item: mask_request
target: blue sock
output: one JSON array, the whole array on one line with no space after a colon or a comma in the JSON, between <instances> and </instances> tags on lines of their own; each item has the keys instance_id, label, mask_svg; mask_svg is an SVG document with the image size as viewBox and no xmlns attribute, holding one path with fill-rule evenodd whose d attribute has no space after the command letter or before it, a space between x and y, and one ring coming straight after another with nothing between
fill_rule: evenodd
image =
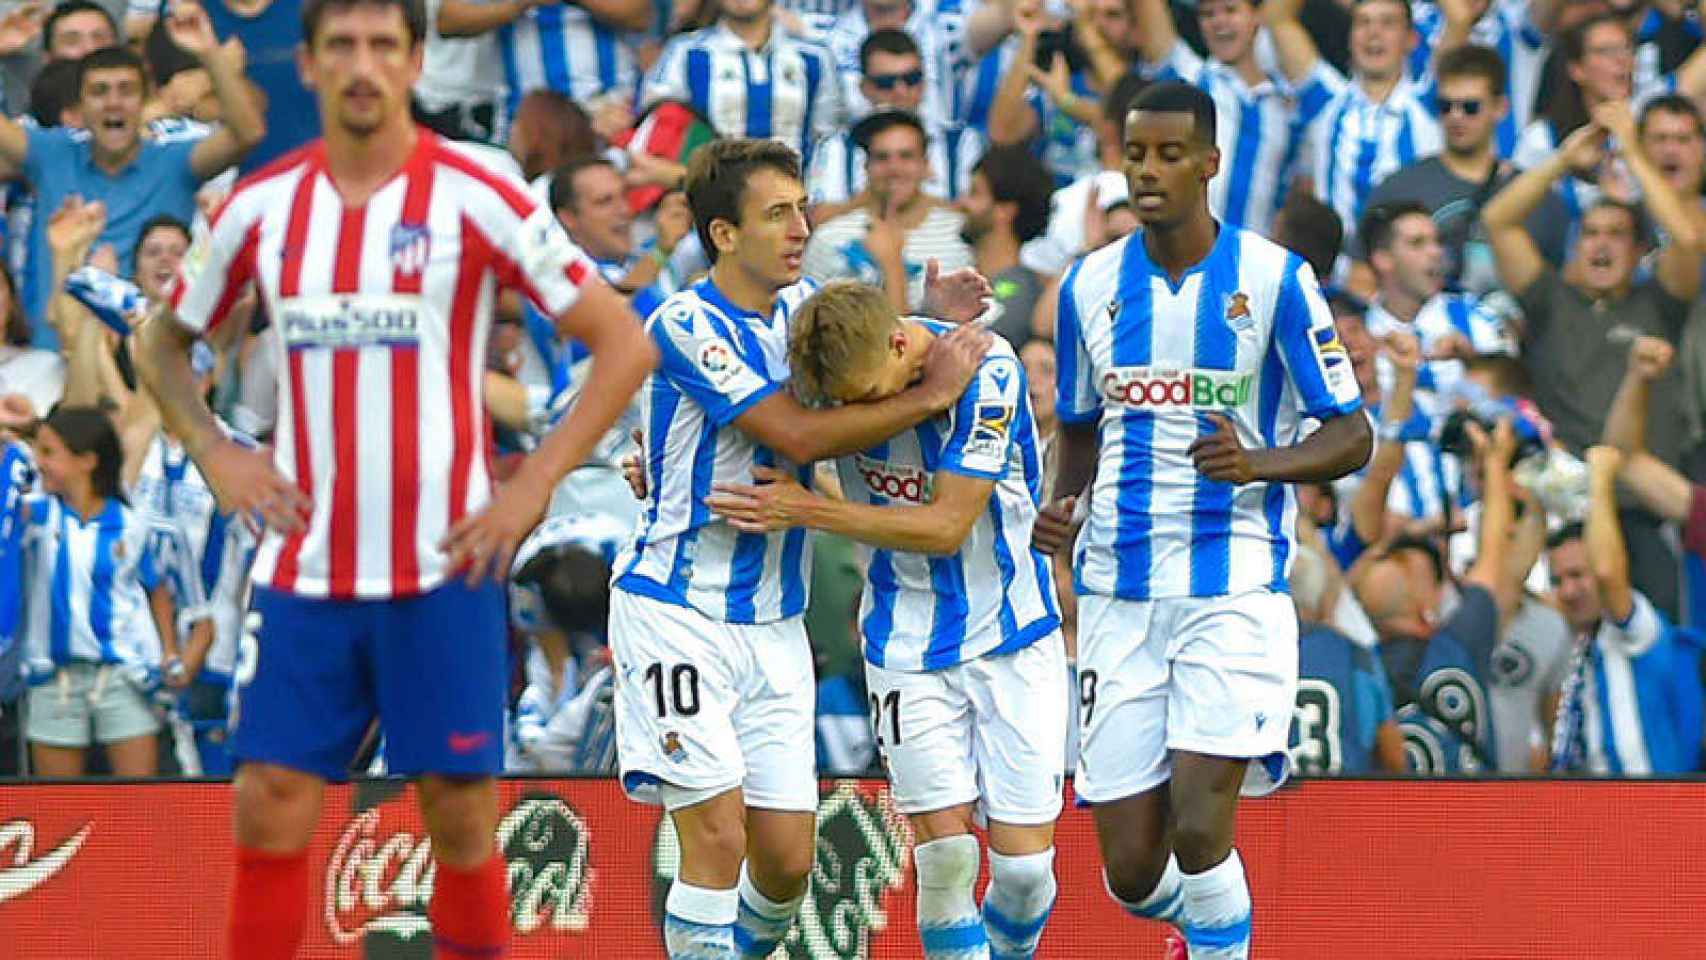
<instances>
[{"instance_id":1,"label":"blue sock","mask_svg":"<svg viewBox=\"0 0 1706 960\"><path fill-rule=\"evenodd\" d=\"M992 960L1029 960L1033 957L1056 896L1057 885L1052 868L1055 851L1051 848L1034 854L1009 856L990 850L991 881L982 906L984 924Z\"/></svg>"},{"instance_id":2,"label":"blue sock","mask_svg":"<svg viewBox=\"0 0 1706 960\"><path fill-rule=\"evenodd\" d=\"M1237 851L1233 850L1223 862L1200 874L1182 874L1184 905L1183 929L1192 960L1248 960L1251 931L1251 903L1243 866Z\"/></svg>"},{"instance_id":3,"label":"blue sock","mask_svg":"<svg viewBox=\"0 0 1706 960\"><path fill-rule=\"evenodd\" d=\"M1128 913L1138 918L1163 922L1179 927L1184 910L1184 902L1181 877L1182 873L1175 856L1170 855L1161 877L1152 891L1141 902L1133 903L1121 899L1107 884L1107 878L1104 872L1104 883L1110 897Z\"/></svg>"},{"instance_id":4,"label":"blue sock","mask_svg":"<svg viewBox=\"0 0 1706 960\"><path fill-rule=\"evenodd\" d=\"M743 860L738 886L739 906L733 934L737 955L748 960L759 960L770 957L787 934L804 900L804 895L785 902L772 901L756 888L751 880L746 864Z\"/></svg>"},{"instance_id":5,"label":"blue sock","mask_svg":"<svg viewBox=\"0 0 1706 960\"><path fill-rule=\"evenodd\" d=\"M733 960L735 954L733 933L738 904L738 895L735 889L717 890L693 886L678 879L673 882L666 900L666 913L664 925L665 944L669 960Z\"/></svg>"},{"instance_id":6,"label":"blue sock","mask_svg":"<svg viewBox=\"0 0 1706 960\"><path fill-rule=\"evenodd\" d=\"M986 934L975 899L980 850L977 838L971 835L959 835L926 842L915 847L914 856L917 872L917 920L926 960L988 960L990 953Z\"/></svg>"}]
</instances>

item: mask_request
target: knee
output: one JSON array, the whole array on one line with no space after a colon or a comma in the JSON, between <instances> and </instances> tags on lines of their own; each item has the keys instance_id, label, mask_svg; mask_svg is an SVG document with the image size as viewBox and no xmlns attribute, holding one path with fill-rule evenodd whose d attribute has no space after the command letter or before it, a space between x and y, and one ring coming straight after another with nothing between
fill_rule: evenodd
<instances>
[{"instance_id":1,"label":"knee","mask_svg":"<svg viewBox=\"0 0 1706 960\"><path fill-rule=\"evenodd\" d=\"M973 888L979 873L980 849L976 835L963 834L933 840L916 846L913 850L920 888L943 889Z\"/></svg>"},{"instance_id":2,"label":"knee","mask_svg":"<svg viewBox=\"0 0 1706 960\"><path fill-rule=\"evenodd\" d=\"M442 778L425 778L416 785L423 820L432 839L436 858L453 866L466 867L480 864L490 855L497 821L496 785L489 779L457 780Z\"/></svg>"},{"instance_id":3,"label":"knee","mask_svg":"<svg viewBox=\"0 0 1706 960\"><path fill-rule=\"evenodd\" d=\"M814 864L815 851L811 844L791 844L783 849L767 849L763 851L753 851L753 855L749 860L753 873L761 875L765 888L797 895L803 891Z\"/></svg>"},{"instance_id":4,"label":"knee","mask_svg":"<svg viewBox=\"0 0 1706 960\"><path fill-rule=\"evenodd\" d=\"M719 811L712 815L700 815L689 818L676 817L676 825L684 861L713 864L736 870L746 854L746 835L745 824L737 809L729 811Z\"/></svg>"},{"instance_id":5,"label":"knee","mask_svg":"<svg viewBox=\"0 0 1706 960\"><path fill-rule=\"evenodd\" d=\"M989 855L991 885L998 885L1016 896L1027 898L1047 892L1051 897L1055 884L1053 871L1054 851L1052 847L1043 852L1023 855L1005 855L992 850Z\"/></svg>"},{"instance_id":6,"label":"knee","mask_svg":"<svg viewBox=\"0 0 1706 960\"><path fill-rule=\"evenodd\" d=\"M1209 804L1185 806L1176 810L1172 833L1174 848L1187 871L1196 872L1223 859L1231 844L1232 824L1223 820Z\"/></svg>"},{"instance_id":7,"label":"knee","mask_svg":"<svg viewBox=\"0 0 1706 960\"><path fill-rule=\"evenodd\" d=\"M1166 869L1168 854L1167 849L1139 850L1132 847L1107 852L1104 859L1105 880L1109 892L1117 899L1129 904L1139 903L1148 898L1158 885Z\"/></svg>"},{"instance_id":8,"label":"knee","mask_svg":"<svg viewBox=\"0 0 1706 960\"><path fill-rule=\"evenodd\" d=\"M308 846L318 816L322 783L310 774L263 764L249 764L241 767L235 779L236 831L239 844L273 853L296 853Z\"/></svg>"}]
</instances>

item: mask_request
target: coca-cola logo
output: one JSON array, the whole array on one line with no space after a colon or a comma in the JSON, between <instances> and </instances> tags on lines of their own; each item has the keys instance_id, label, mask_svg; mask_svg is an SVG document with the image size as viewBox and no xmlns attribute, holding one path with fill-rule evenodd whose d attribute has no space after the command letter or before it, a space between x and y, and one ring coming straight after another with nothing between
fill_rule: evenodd
<instances>
[{"instance_id":1,"label":"coca-cola logo","mask_svg":"<svg viewBox=\"0 0 1706 960\"><path fill-rule=\"evenodd\" d=\"M0 903L19 897L40 886L60 872L82 847L92 832L94 824L86 823L67 839L40 857L35 857L35 827L30 821L19 819L0 824Z\"/></svg>"},{"instance_id":2,"label":"coca-cola logo","mask_svg":"<svg viewBox=\"0 0 1706 960\"><path fill-rule=\"evenodd\" d=\"M343 829L327 867L323 918L333 942L346 945L360 942L370 934L385 934L406 940L427 933L431 928L426 914L436 870L430 838L402 830L384 833L380 807L359 812ZM567 932L586 930L590 920L592 873L589 866L589 835L584 821L565 801L551 794L523 797L500 821L495 840L507 863L514 931L522 936L544 930Z\"/></svg>"}]
</instances>

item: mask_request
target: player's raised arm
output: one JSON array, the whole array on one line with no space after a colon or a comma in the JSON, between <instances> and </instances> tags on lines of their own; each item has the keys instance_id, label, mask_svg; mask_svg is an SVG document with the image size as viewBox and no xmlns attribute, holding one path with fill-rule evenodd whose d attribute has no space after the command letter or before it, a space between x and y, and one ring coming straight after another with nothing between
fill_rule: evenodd
<instances>
[{"instance_id":1,"label":"player's raised arm","mask_svg":"<svg viewBox=\"0 0 1706 960\"><path fill-rule=\"evenodd\" d=\"M1618 477L1650 510L1673 522L1684 523L1689 518L1693 494L1688 479L1649 452L1646 446L1646 429L1652 381L1663 375L1670 366L1675 350L1668 341L1654 337L1637 337L1631 347L1625 374L1607 416L1601 442L1616 447L1624 456Z\"/></svg>"}]
</instances>

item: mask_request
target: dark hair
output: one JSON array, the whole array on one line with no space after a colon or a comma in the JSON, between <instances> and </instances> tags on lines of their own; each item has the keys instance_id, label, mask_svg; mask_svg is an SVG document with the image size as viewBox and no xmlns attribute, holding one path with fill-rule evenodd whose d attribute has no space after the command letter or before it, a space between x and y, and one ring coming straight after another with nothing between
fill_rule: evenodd
<instances>
[{"instance_id":1,"label":"dark hair","mask_svg":"<svg viewBox=\"0 0 1706 960\"><path fill-rule=\"evenodd\" d=\"M94 452L98 458L91 478L95 492L103 498L123 500L122 477L123 451L117 431L107 413L95 407L60 405L47 415L42 425L53 430L72 453L80 455Z\"/></svg>"},{"instance_id":2,"label":"dark hair","mask_svg":"<svg viewBox=\"0 0 1706 960\"><path fill-rule=\"evenodd\" d=\"M187 242L193 239L189 226L178 218L170 214L161 213L154 216L145 222L137 233L137 238L132 250L132 264L150 233L158 229L170 229L180 233Z\"/></svg>"},{"instance_id":3,"label":"dark hair","mask_svg":"<svg viewBox=\"0 0 1706 960\"><path fill-rule=\"evenodd\" d=\"M109 11L104 7L90 0L66 0L54 7L45 19L43 24L42 37L44 50L50 50L56 25L62 20L77 13L88 12L97 13L106 21L116 40L120 37L118 25Z\"/></svg>"},{"instance_id":4,"label":"dark hair","mask_svg":"<svg viewBox=\"0 0 1706 960\"><path fill-rule=\"evenodd\" d=\"M1359 228L1359 233L1365 256L1371 258L1374 253L1390 248L1397 221L1416 214L1432 220L1432 213L1426 205L1417 200L1401 200L1370 207L1363 215Z\"/></svg>"},{"instance_id":5,"label":"dark hair","mask_svg":"<svg viewBox=\"0 0 1706 960\"><path fill-rule=\"evenodd\" d=\"M1331 277L1334 264L1340 252L1344 237L1343 222L1335 210L1305 191L1291 190L1280 211L1280 224L1283 228L1275 233L1274 240L1304 259L1321 280Z\"/></svg>"},{"instance_id":6,"label":"dark hair","mask_svg":"<svg viewBox=\"0 0 1706 960\"><path fill-rule=\"evenodd\" d=\"M778 140L735 138L709 142L695 150L689 159L685 182L685 190L694 219L695 229L708 259L714 264L720 255L709 231L713 221L720 219L739 226L749 178L758 170L769 169L795 180L801 180L800 154Z\"/></svg>"},{"instance_id":7,"label":"dark hair","mask_svg":"<svg viewBox=\"0 0 1706 960\"><path fill-rule=\"evenodd\" d=\"M904 30L890 28L871 32L861 45L859 53L860 75L867 75L869 71L869 61L873 53L883 53L898 56L912 55L921 57L921 52L915 39Z\"/></svg>"},{"instance_id":8,"label":"dark hair","mask_svg":"<svg viewBox=\"0 0 1706 960\"><path fill-rule=\"evenodd\" d=\"M558 167L552 175L549 191L549 201L553 210L575 210L577 202L574 184L575 178L585 170L600 167L615 169L614 164L602 154L590 154L574 158Z\"/></svg>"},{"instance_id":9,"label":"dark hair","mask_svg":"<svg viewBox=\"0 0 1706 960\"><path fill-rule=\"evenodd\" d=\"M203 67L201 62L174 42L166 28L166 17L159 17L143 42L142 50L154 84L158 87L166 84L179 73Z\"/></svg>"},{"instance_id":10,"label":"dark hair","mask_svg":"<svg viewBox=\"0 0 1706 960\"><path fill-rule=\"evenodd\" d=\"M1012 229L1019 240L1025 242L1043 234L1049 221L1053 181L1046 167L1023 145L995 145L986 150L973 169L974 174L981 173L987 180L996 203L1014 203L1018 207Z\"/></svg>"},{"instance_id":11,"label":"dark hair","mask_svg":"<svg viewBox=\"0 0 1706 960\"><path fill-rule=\"evenodd\" d=\"M1583 219L1593 211L1604 208L1610 208L1622 211L1630 218L1633 236L1637 244L1649 244L1651 237L1649 222L1645 210L1641 205L1622 201L1603 195L1589 205L1582 215Z\"/></svg>"},{"instance_id":12,"label":"dark hair","mask_svg":"<svg viewBox=\"0 0 1706 960\"><path fill-rule=\"evenodd\" d=\"M1150 81L1137 73L1131 72L1120 78L1102 102L1102 113L1104 121L1123 131L1126 118L1138 98L1149 85Z\"/></svg>"},{"instance_id":13,"label":"dark hair","mask_svg":"<svg viewBox=\"0 0 1706 960\"><path fill-rule=\"evenodd\" d=\"M1384 552L1383 557L1390 559L1405 551L1418 551L1424 554L1430 562L1436 581L1442 583L1447 582L1447 572L1443 553L1438 543L1430 538L1408 535L1400 535L1391 542Z\"/></svg>"},{"instance_id":14,"label":"dark hair","mask_svg":"<svg viewBox=\"0 0 1706 960\"><path fill-rule=\"evenodd\" d=\"M32 340L32 330L30 320L22 305L11 269L4 257L0 257L0 283L4 284L7 301L7 309L0 316L0 331L6 344L19 347L29 346Z\"/></svg>"},{"instance_id":15,"label":"dark hair","mask_svg":"<svg viewBox=\"0 0 1706 960\"><path fill-rule=\"evenodd\" d=\"M1592 16L1557 35L1556 44L1548 65L1552 75L1550 85L1544 88L1543 103L1537 103L1538 112L1551 123L1556 143L1561 144L1568 135L1590 120L1582 89L1569 75L1567 65L1580 62L1586 56L1586 35L1597 27L1609 24L1630 35L1629 27L1619 16L1608 12Z\"/></svg>"},{"instance_id":16,"label":"dark hair","mask_svg":"<svg viewBox=\"0 0 1706 960\"><path fill-rule=\"evenodd\" d=\"M301 38L307 45L312 46L318 27L326 12L331 9L346 10L357 6L394 7L401 11L413 46L418 46L426 36L426 16L422 0L305 0L301 10Z\"/></svg>"},{"instance_id":17,"label":"dark hair","mask_svg":"<svg viewBox=\"0 0 1706 960\"><path fill-rule=\"evenodd\" d=\"M1545 543L1545 550L1551 551L1571 541L1583 540L1585 536L1585 528L1582 521L1572 521L1547 535Z\"/></svg>"},{"instance_id":18,"label":"dark hair","mask_svg":"<svg viewBox=\"0 0 1706 960\"><path fill-rule=\"evenodd\" d=\"M530 180L571 160L589 154L599 153L602 148L600 140L585 110L573 100L561 92L542 88L531 91L521 99L510 122L512 154L516 146L514 132L524 117L540 127L533 142L522 146L526 153L515 156L526 178Z\"/></svg>"},{"instance_id":19,"label":"dark hair","mask_svg":"<svg viewBox=\"0 0 1706 960\"><path fill-rule=\"evenodd\" d=\"M871 142L876 136L896 127L909 127L916 132L922 145L927 147L928 135L922 122L917 115L909 111L898 109L882 109L872 113L852 127L853 141L862 149L868 150Z\"/></svg>"},{"instance_id":20,"label":"dark hair","mask_svg":"<svg viewBox=\"0 0 1706 960\"><path fill-rule=\"evenodd\" d=\"M1465 370L1471 373L1484 373L1494 384L1500 393L1520 397L1531 397L1533 390L1529 374L1522 362L1506 354L1479 354L1465 361Z\"/></svg>"},{"instance_id":21,"label":"dark hair","mask_svg":"<svg viewBox=\"0 0 1706 960\"><path fill-rule=\"evenodd\" d=\"M78 103L80 91L81 65L79 61L64 60L45 63L30 86L30 113L43 128L61 127L63 113Z\"/></svg>"},{"instance_id":22,"label":"dark hair","mask_svg":"<svg viewBox=\"0 0 1706 960\"><path fill-rule=\"evenodd\" d=\"M1476 44L1468 44L1453 49L1441 55L1436 67L1436 75L1442 81L1449 78L1478 78L1486 81L1494 97L1506 95L1507 72L1505 63L1497 51L1490 47Z\"/></svg>"},{"instance_id":23,"label":"dark hair","mask_svg":"<svg viewBox=\"0 0 1706 960\"><path fill-rule=\"evenodd\" d=\"M113 69L130 69L136 71L145 91L150 87L149 75L145 64L139 55L127 47L113 46L92 51L77 62L76 80L74 89L77 97L80 99L86 77L93 71Z\"/></svg>"},{"instance_id":24,"label":"dark hair","mask_svg":"<svg viewBox=\"0 0 1706 960\"><path fill-rule=\"evenodd\" d=\"M1697 134L1706 138L1706 123L1694 102L1686 96L1675 94L1667 94L1648 101L1639 114L1637 125L1638 135L1645 136L1650 117L1657 113L1666 113L1685 116L1693 122Z\"/></svg>"},{"instance_id":25,"label":"dark hair","mask_svg":"<svg viewBox=\"0 0 1706 960\"><path fill-rule=\"evenodd\" d=\"M525 564L514 579L521 584L537 584L546 613L554 627L565 634L587 633L604 634L608 618L610 567L601 555L582 546L566 544L542 550Z\"/></svg>"},{"instance_id":26,"label":"dark hair","mask_svg":"<svg viewBox=\"0 0 1706 960\"><path fill-rule=\"evenodd\" d=\"M1212 146L1216 144L1216 112L1213 99L1199 87L1179 81L1167 81L1148 85L1132 103L1130 112L1185 113L1192 115L1193 134L1198 143Z\"/></svg>"},{"instance_id":27,"label":"dark hair","mask_svg":"<svg viewBox=\"0 0 1706 960\"><path fill-rule=\"evenodd\" d=\"M1414 25L1414 15L1408 0L1384 0L1384 2L1390 2L1402 8L1405 14L1406 22L1413 27ZM1356 8L1376 2L1382 2L1382 0L1354 0L1351 6L1352 11Z\"/></svg>"}]
</instances>

